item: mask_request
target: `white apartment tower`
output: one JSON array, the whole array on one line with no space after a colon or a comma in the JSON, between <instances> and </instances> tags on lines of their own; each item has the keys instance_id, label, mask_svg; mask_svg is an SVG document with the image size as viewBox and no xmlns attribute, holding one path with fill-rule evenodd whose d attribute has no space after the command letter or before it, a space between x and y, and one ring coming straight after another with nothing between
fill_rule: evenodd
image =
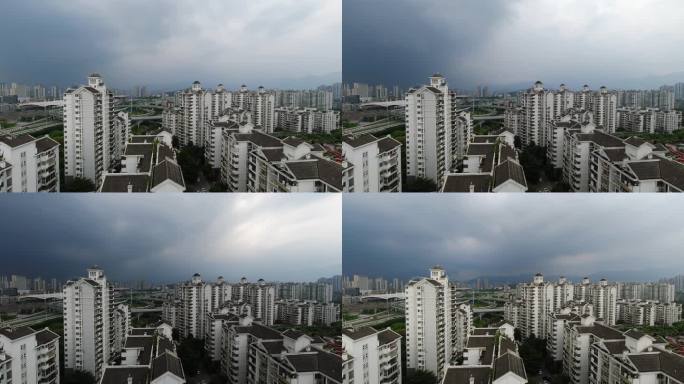
<instances>
[{"instance_id":1,"label":"white apartment tower","mask_svg":"<svg viewBox=\"0 0 684 384\"><path fill-rule=\"evenodd\" d=\"M455 98L450 92L445 78L437 73L430 78L430 84L409 91L405 97L406 105L405 110L406 132L406 162L407 176L426 178L434 181L437 185L441 185L446 174L451 171L455 164L464 154L472 132L472 126L469 114L461 115L455 109Z\"/></svg>"},{"instance_id":2,"label":"white apartment tower","mask_svg":"<svg viewBox=\"0 0 684 384\"><path fill-rule=\"evenodd\" d=\"M591 302L594 307L594 311L596 318L601 319L605 325L615 325L617 320L617 302L618 290L616 285L609 285L607 279L601 279L598 285L593 286L591 292Z\"/></svg>"},{"instance_id":3,"label":"white apartment tower","mask_svg":"<svg viewBox=\"0 0 684 384\"><path fill-rule=\"evenodd\" d=\"M617 96L615 93L609 92L605 86L602 86L597 94L593 98L593 107L590 109L594 112L595 124L606 132L609 133L613 133L616 131L617 109Z\"/></svg>"},{"instance_id":4,"label":"white apartment tower","mask_svg":"<svg viewBox=\"0 0 684 384\"><path fill-rule=\"evenodd\" d=\"M455 288L450 284L445 271L442 267L437 266L430 269L430 277L411 281L405 289L406 339L406 354L407 368L428 370L441 377L445 367L450 364L463 349L467 336L470 332L472 318L470 306L455 302Z\"/></svg>"},{"instance_id":5,"label":"white apartment tower","mask_svg":"<svg viewBox=\"0 0 684 384\"><path fill-rule=\"evenodd\" d=\"M344 351L342 358L344 367L342 380L343 384L366 383L401 384L402 375L401 368L401 336L389 328L379 331L371 327L363 327L355 330L344 329L342 333L342 343Z\"/></svg>"},{"instance_id":6,"label":"white apartment tower","mask_svg":"<svg viewBox=\"0 0 684 384\"><path fill-rule=\"evenodd\" d=\"M0 384L58 384L60 380L59 336L46 328L40 331L36 331L29 327L24 326L15 328L0 328Z\"/></svg>"},{"instance_id":7,"label":"white apartment tower","mask_svg":"<svg viewBox=\"0 0 684 384\"><path fill-rule=\"evenodd\" d=\"M537 81L532 88L520 95L520 99L522 110L522 115L518 134L524 146L534 144L542 146L546 146L548 138L547 131L547 124L551 122L555 118L554 99L554 94L544 89L542 81Z\"/></svg>"},{"instance_id":8,"label":"white apartment tower","mask_svg":"<svg viewBox=\"0 0 684 384\"><path fill-rule=\"evenodd\" d=\"M64 363L66 368L89 371L98 379L102 376L104 365L109 362L113 354L119 352L114 350L115 340L113 319L112 288L108 282L103 270L96 265L87 270L89 276L73 281L67 282L63 290L64 344Z\"/></svg>"},{"instance_id":9,"label":"white apartment tower","mask_svg":"<svg viewBox=\"0 0 684 384\"><path fill-rule=\"evenodd\" d=\"M204 337L206 331L204 326L206 315L212 312L211 303L212 290L210 285L205 284L200 275L196 272L190 281L184 283L177 288L177 297L179 301L177 309L177 328L179 329L181 337L185 338L190 337L200 338Z\"/></svg>"},{"instance_id":10,"label":"white apartment tower","mask_svg":"<svg viewBox=\"0 0 684 384\"><path fill-rule=\"evenodd\" d=\"M65 93L63 114L64 126L64 168L66 177L79 177L88 179L99 185L102 176L112 166L112 151L114 137L113 93L107 89L101 76L95 73L88 76L88 85L74 89L70 89Z\"/></svg>"},{"instance_id":11,"label":"white apartment tower","mask_svg":"<svg viewBox=\"0 0 684 384\"><path fill-rule=\"evenodd\" d=\"M274 131L275 109L275 95L266 91L261 85L254 96L253 107L254 123L257 128L262 130L266 133L271 133Z\"/></svg>"}]
</instances>

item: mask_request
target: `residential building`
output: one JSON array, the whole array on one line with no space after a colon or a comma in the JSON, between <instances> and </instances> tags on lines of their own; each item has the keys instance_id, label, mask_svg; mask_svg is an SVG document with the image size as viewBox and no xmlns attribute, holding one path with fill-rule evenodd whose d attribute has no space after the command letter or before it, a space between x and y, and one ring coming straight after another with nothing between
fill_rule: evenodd
<instances>
[{"instance_id":1,"label":"residential building","mask_svg":"<svg viewBox=\"0 0 684 384\"><path fill-rule=\"evenodd\" d=\"M475 328L468 338L464 353L464 360L462 365L451 365L446 368L440 383L445 384L501 384L505 383L526 384L528 380L523 361L519 354L517 344L511 335L496 328Z\"/></svg>"},{"instance_id":2,"label":"residential building","mask_svg":"<svg viewBox=\"0 0 684 384\"><path fill-rule=\"evenodd\" d=\"M185 384L186 380L182 364L177 352L175 343L158 328L133 328L125 340L121 355L120 362L110 364L105 367L102 377L97 383L101 384Z\"/></svg>"},{"instance_id":3,"label":"residential building","mask_svg":"<svg viewBox=\"0 0 684 384\"><path fill-rule=\"evenodd\" d=\"M120 140L115 140L114 115L113 107L114 99L113 94L106 86L100 74L95 73L88 76L88 85L66 91L64 98L63 118L64 124L64 171L67 178L77 177L89 179L98 186L103 176L112 166L113 157L116 152L116 148Z\"/></svg>"},{"instance_id":4,"label":"residential building","mask_svg":"<svg viewBox=\"0 0 684 384\"><path fill-rule=\"evenodd\" d=\"M60 359L59 336L47 328L37 331L27 325L15 328L0 328L0 383L5 384L54 384L60 384Z\"/></svg>"},{"instance_id":5,"label":"residential building","mask_svg":"<svg viewBox=\"0 0 684 384\"><path fill-rule=\"evenodd\" d=\"M372 327L363 327L358 329L344 329L342 333L342 345L344 349L344 353L342 357L344 369L342 380L343 384L360 383L402 384L401 345L401 336L389 328L379 331Z\"/></svg>"},{"instance_id":6,"label":"residential building","mask_svg":"<svg viewBox=\"0 0 684 384\"><path fill-rule=\"evenodd\" d=\"M343 164L347 178L346 192L401 192L402 184L402 172L401 143L390 136L379 138L371 134L364 134L357 136L344 136L342 144L342 154L347 164Z\"/></svg>"},{"instance_id":7,"label":"residential building","mask_svg":"<svg viewBox=\"0 0 684 384\"><path fill-rule=\"evenodd\" d=\"M445 367L453 362L464 348L467 337L470 333L472 325L472 311L469 305L456 300L454 285L450 284L444 268L437 266L430 269L430 277L412 280L405 288L406 341L406 359L407 369L422 369L430 371L441 378Z\"/></svg>"},{"instance_id":8,"label":"residential building","mask_svg":"<svg viewBox=\"0 0 684 384\"><path fill-rule=\"evenodd\" d=\"M444 176L457 166L459 160L465 155L466 147L472 133L472 120L469 112L459 111L455 96L449 89L445 78L438 74L434 74L430 79L430 84L416 89L410 89L405 97L406 147L406 167L407 177L419 177L429 179L439 185L443 183Z\"/></svg>"},{"instance_id":9,"label":"residential building","mask_svg":"<svg viewBox=\"0 0 684 384\"><path fill-rule=\"evenodd\" d=\"M462 172L447 174L439 192L527 192L527 181L525 177L524 170L518 159L518 153L513 146L513 133L505 129L498 134L486 135L472 135L472 142L468 145L466 154L462 161Z\"/></svg>"},{"instance_id":10,"label":"residential building","mask_svg":"<svg viewBox=\"0 0 684 384\"><path fill-rule=\"evenodd\" d=\"M36 138L29 134L21 134L16 136L0 135L0 192L60 192L59 143L47 136Z\"/></svg>"},{"instance_id":11,"label":"residential building","mask_svg":"<svg viewBox=\"0 0 684 384\"><path fill-rule=\"evenodd\" d=\"M182 170L176 158L176 152L167 142L164 131L157 135L138 135L130 137L130 141L126 143L125 150L121 156L117 171L104 174L102 182L99 186L98 192L121 192L125 193L140 192L151 192L155 193L172 192L184 192L186 188Z\"/></svg>"},{"instance_id":12,"label":"residential building","mask_svg":"<svg viewBox=\"0 0 684 384\"><path fill-rule=\"evenodd\" d=\"M87 270L88 276L76 280L68 281L63 288L64 347L64 367L70 369L82 370L92 373L98 380L101 376L104 366L119 352L113 348L120 343L115 340L114 310L112 298L113 288L108 281L102 269L97 266L93 266Z\"/></svg>"}]
</instances>

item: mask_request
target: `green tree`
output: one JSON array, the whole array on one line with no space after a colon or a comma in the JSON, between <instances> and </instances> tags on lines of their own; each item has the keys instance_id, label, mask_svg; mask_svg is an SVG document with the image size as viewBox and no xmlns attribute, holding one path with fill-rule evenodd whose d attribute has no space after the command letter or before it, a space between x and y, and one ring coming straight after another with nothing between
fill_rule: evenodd
<instances>
[{"instance_id":1,"label":"green tree","mask_svg":"<svg viewBox=\"0 0 684 384\"><path fill-rule=\"evenodd\" d=\"M63 378L60 383L67 384L95 384L96 380L93 374L89 372L81 370L66 369Z\"/></svg>"},{"instance_id":2,"label":"green tree","mask_svg":"<svg viewBox=\"0 0 684 384\"><path fill-rule=\"evenodd\" d=\"M404 382L407 384L436 384L438 380L437 376L433 373L429 371L423 370L416 370L411 372L406 375L406 379Z\"/></svg>"},{"instance_id":3,"label":"green tree","mask_svg":"<svg viewBox=\"0 0 684 384\"><path fill-rule=\"evenodd\" d=\"M420 177L416 177L411 180L407 180L402 188L402 192L436 192L438 188L436 183L430 179Z\"/></svg>"},{"instance_id":4,"label":"green tree","mask_svg":"<svg viewBox=\"0 0 684 384\"><path fill-rule=\"evenodd\" d=\"M96 191L96 187L94 183L90 179L78 177L74 177L65 183L61 189L62 192L92 192Z\"/></svg>"}]
</instances>

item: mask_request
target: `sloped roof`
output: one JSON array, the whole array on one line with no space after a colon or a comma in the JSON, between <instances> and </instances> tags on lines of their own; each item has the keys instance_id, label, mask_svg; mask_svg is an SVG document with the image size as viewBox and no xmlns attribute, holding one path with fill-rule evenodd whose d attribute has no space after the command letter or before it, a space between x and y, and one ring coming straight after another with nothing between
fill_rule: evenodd
<instances>
[{"instance_id":1,"label":"sloped roof","mask_svg":"<svg viewBox=\"0 0 684 384\"><path fill-rule=\"evenodd\" d=\"M494 367L494 379L497 379L509 372L512 372L522 378L527 379L527 377L522 359L517 355L511 352L506 352L495 360Z\"/></svg>"},{"instance_id":2,"label":"sloped roof","mask_svg":"<svg viewBox=\"0 0 684 384\"><path fill-rule=\"evenodd\" d=\"M37 140L36 143L37 152L42 153L47 151L60 145L57 141L56 141L47 136L44 136Z\"/></svg>"},{"instance_id":3,"label":"sloped roof","mask_svg":"<svg viewBox=\"0 0 684 384\"><path fill-rule=\"evenodd\" d=\"M167 160L163 160L162 162L154 166L153 170L152 183L152 188L158 185L167 180L170 180L179 185L185 187L184 181L181 168L178 164L172 161Z\"/></svg>"},{"instance_id":4,"label":"sloped roof","mask_svg":"<svg viewBox=\"0 0 684 384\"><path fill-rule=\"evenodd\" d=\"M120 174L107 174L104 179L100 192L128 192L128 184L132 185L132 192L147 192L149 188L147 188L149 177L147 174L127 174L124 173Z\"/></svg>"},{"instance_id":5,"label":"sloped roof","mask_svg":"<svg viewBox=\"0 0 684 384\"><path fill-rule=\"evenodd\" d=\"M474 192L489 192L490 188L491 176L488 174L474 174L463 173L459 174L451 174L446 177L442 190L442 192L470 192L470 185L474 185Z\"/></svg>"},{"instance_id":6,"label":"sloped roof","mask_svg":"<svg viewBox=\"0 0 684 384\"><path fill-rule=\"evenodd\" d=\"M180 360L176 355L166 352L157 357L152 361L151 376L151 381L163 375L168 372L182 379L185 378Z\"/></svg>"},{"instance_id":7,"label":"sloped roof","mask_svg":"<svg viewBox=\"0 0 684 384\"><path fill-rule=\"evenodd\" d=\"M377 137L369 133L365 133L360 135L347 135L343 137L343 142L353 147L360 147L377 141Z\"/></svg>"},{"instance_id":8,"label":"sloped roof","mask_svg":"<svg viewBox=\"0 0 684 384\"><path fill-rule=\"evenodd\" d=\"M497 187L507 181L512 180L525 187L527 187L524 171L522 166L516 162L511 160L507 160L495 167L494 172L494 187Z\"/></svg>"}]
</instances>

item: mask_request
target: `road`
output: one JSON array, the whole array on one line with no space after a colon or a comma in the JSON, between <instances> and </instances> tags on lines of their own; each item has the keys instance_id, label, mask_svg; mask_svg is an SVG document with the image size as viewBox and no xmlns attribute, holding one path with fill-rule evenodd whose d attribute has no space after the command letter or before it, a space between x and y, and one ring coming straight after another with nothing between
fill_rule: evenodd
<instances>
[{"instance_id":1,"label":"road","mask_svg":"<svg viewBox=\"0 0 684 384\"><path fill-rule=\"evenodd\" d=\"M365 326L372 326L384 323L393 320L399 319L404 317L404 314L400 314L383 312L378 314L372 315L360 315L366 317L360 317L354 320L343 322L343 327L348 328L359 328Z\"/></svg>"},{"instance_id":2,"label":"road","mask_svg":"<svg viewBox=\"0 0 684 384\"><path fill-rule=\"evenodd\" d=\"M62 313L53 313L39 312L41 313L34 314L30 316L20 318L16 318L11 320L0 323L0 327L10 327L31 326L42 323L46 321L55 319L62 318Z\"/></svg>"}]
</instances>

